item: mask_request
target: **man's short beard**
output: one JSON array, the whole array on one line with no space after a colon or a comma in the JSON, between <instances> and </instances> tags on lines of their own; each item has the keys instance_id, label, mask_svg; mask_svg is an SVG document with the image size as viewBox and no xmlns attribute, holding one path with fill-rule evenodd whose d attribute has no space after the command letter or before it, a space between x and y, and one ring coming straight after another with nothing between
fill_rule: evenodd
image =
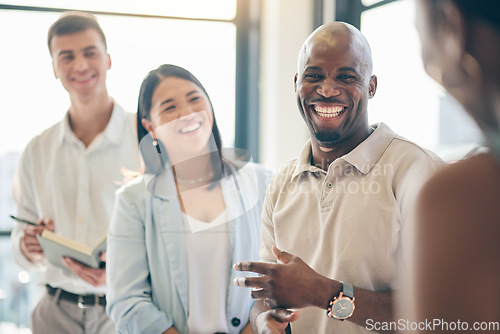
<instances>
[{"instance_id":1,"label":"man's short beard","mask_svg":"<svg viewBox=\"0 0 500 334\"><path fill-rule=\"evenodd\" d=\"M322 144L325 144L325 146L328 146L328 144L332 144L336 143L340 140L340 136L338 132L331 131L331 132L324 131L322 132L314 132L314 136L317 141Z\"/></svg>"}]
</instances>

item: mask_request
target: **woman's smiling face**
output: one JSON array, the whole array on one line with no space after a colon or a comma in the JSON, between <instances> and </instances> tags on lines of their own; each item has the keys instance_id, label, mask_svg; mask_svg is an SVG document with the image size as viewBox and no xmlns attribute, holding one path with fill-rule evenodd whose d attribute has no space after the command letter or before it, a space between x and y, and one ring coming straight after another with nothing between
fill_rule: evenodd
<instances>
[{"instance_id":1,"label":"woman's smiling face","mask_svg":"<svg viewBox=\"0 0 500 334\"><path fill-rule=\"evenodd\" d=\"M171 159L177 157L183 159L193 157L201 154L208 153L209 147L208 143L212 133L213 119L213 113L209 99L200 87L191 81L173 76L171 76L162 80L155 89L152 99L150 114L150 120L143 119L143 124L147 131L153 131L156 136L165 146Z\"/></svg>"}]
</instances>

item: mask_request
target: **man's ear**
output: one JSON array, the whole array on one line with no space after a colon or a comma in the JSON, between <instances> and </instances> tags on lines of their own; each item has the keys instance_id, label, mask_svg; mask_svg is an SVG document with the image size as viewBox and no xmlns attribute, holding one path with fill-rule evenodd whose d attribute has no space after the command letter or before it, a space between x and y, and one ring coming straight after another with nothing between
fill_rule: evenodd
<instances>
[{"instance_id":1,"label":"man's ear","mask_svg":"<svg viewBox=\"0 0 500 334\"><path fill-rule=\"evenodd\" d=\"M112 63L111 58L109 54L107 54L107 68L108 70L111 69Z\"/></svg>"},{"instance_id":2,"label":"man's ear","mask_svg":"<svg viewBox=\"0 0 500 334\"><path fill-rule=\"evenodd\" d=\"M53 72L56 79L59 79L55 66L54 61L52 61Z\"/></svg>"},{"instance_id":3,"label":"man's ear","mask_svg":"<svg viewBox=\"0 0 500 334\"><path fill-rule=\"evenodd\" d=\"M376 75L372 75L370 79L369 86L369 96L370 100L375 94L377 89L377 79Z\"/></svg>"},{"instance_id":4,"label":"man's ear","mask_svg":"<svg viewBox=\"0 0 500 334\"><path fill-rule=\"evenodd\" d=\"M294 77L294 88L295 92L297 91L297 87L298 73L296 73Z\"/></svg>"}]
</instances>

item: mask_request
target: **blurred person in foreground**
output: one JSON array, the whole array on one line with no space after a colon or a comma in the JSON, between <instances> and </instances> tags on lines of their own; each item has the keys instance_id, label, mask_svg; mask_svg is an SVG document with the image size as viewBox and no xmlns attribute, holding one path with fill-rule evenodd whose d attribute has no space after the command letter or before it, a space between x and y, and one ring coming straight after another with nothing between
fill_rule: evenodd
<instances>
[{"instance_id":1,"label":"blurred person in foreground","mask_svg":"<svg viewBox=\"0 0 500 334\"><path fill-rule=\"evenodd\" d=\"M467 326L470 332L479 332L479 328L473 329L474 323L485 321L497 322L497 328L481 329L481 333L498 332L500 317L500 113L500 0L416 0L416 24L422 44L422 60L427 73L450 93L476 121L483 133L490 152L473 156L451 165L434 176L424 187L418 201L418 219L415 244L415 264L413 271L416 319L422 321L437 319L456 324L459 320ZM431 333L450 332L449 328L438 326Z\"/></svg>"}]
</instances>

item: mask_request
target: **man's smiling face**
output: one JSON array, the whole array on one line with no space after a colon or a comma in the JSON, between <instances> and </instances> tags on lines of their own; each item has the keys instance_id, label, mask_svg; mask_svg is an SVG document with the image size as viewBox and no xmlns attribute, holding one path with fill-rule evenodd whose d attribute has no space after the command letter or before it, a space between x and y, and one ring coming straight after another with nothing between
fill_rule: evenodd
<instances>
[{"instance_id":1,"label":"man's smiling face","mask_svg":"<svg viewBox=\"0 0 500 334\"><path fill-rule=\"evenodd\" d=\"M295 80L297 100L300 112L310 130L312 140L322 147L338 147L342 142L356 137L368 127L367 106L368 99L372 97L376 88L376 77L371 77L371 62L369 50L363 41L347 29L340 29L333 33L329 31L320 31L312 36L303 47L299 61L299 68Z\"/></svg>"}]
</instances>

